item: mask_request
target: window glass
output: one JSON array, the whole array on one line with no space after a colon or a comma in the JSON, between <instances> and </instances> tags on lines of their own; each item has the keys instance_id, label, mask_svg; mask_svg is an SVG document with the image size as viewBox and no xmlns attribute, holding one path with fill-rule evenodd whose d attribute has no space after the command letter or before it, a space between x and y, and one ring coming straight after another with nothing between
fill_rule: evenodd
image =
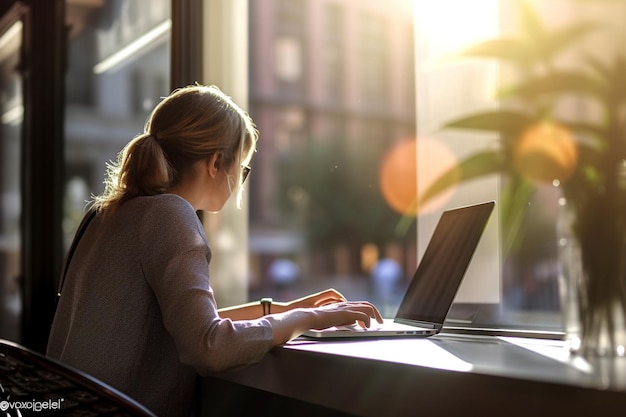
<instances>
[{"instance_id":1,"label":"window glass","mask_svg":"<svg viewBox=\"0 0 626 417\"><path fill-rule=\"evenodd\" d=\"M249 110L260 131L259 149L254 159L250 185L250 264L249 297L271 296L284 299L331 287L337 288L350 298L373 299L384 312L392 314L402 290L411 276L416 264L415 222L404 225L402 215L390 207L381 191L379 175L383 159L395 145L415 137L415 105L413 20L412 1L404 0L385 1L305 0L249 1L250 83ZM415 187L415 163L404 180L407 188ZM390 279L390 283L379 283L373 275L383 280ZM375 290L382 285L386 288L383 292Z\"/></svg>"},{"instance_id":2,"label":"window glass","mask_svg":"<svg viewBox=\"0 0 626 417\"><path fill-rule=\"evenodd\" d=\"M68 62L66 81L66 112L65 131L66 185L64 223L65 245L68 246L81 219L87 202L91 196L102 192L106 163L115 159L117 154L128 141L141 132L148 114L161 98L169 93L169 44L171 23L169 0L156 0L148 2L133 0L107 0L94 2L67 2L67 22L69 27Z\"/></svg>"},{"instance_id":3,"label":"window glass","mask_svg":"<svg viewBox=\"0 0 626 417\"><path fill-rule=\"evenodd\" d=\"M19 288L21 271L21 234L20 230L21 202L20 180L21 176L21 134L23 122L22 78L18 70L20 63L20 52L22 40L22 22L18 21L9 27L5 32L0 34L0 309L0 338L19 341L19 328L21 313L21 297Z\"/></svg>"},{"instance_id":4,"label":"window glass","mask_svg":"<svg viewBox=\"0 0 626 417\"><path fill-rule=\"evenodd\" d=\"M459 51L481 41L498 37L500 33L500 3L496 0L482 0L473 3L447 0L440 2L421 2L416 5L415 15L416 35L416 54L417 114L418 190L424 190L442 173L453 167L466 156L497 145L499 137L492 133L463 131L442 128L446 123L458 117L498 106L494 96L500 81L500 68L494 60L452 59ZM504 314L501 250L499 210L495 210L464 278L448 318L458 325L491 325ZM436 223L444 209L491 200L500 201L500 182L498 177L487 177L465 183L448 190L423 208L418 218L418 252L420 257L424 252ZM449 10L459 11L452 15Z\"/></svg>"},{"instance_id":5,"label":"window glass","mask_svg":"<svg viewBox=\"0 0 626 417\"><path fill-rule=\"evenodd\" d=\"M522 109L523 101L511 88L531 75L538 75L558 68L592 74L604 64L611 64L623 33L615 19L625 11L622 2L534 1L527 2L484 0L473 2L446 0L437 2L416 2L416 43L418 136L429 161L436 160L435 155L451 155L451 164L477 151L491 149L499 144L497 135L464 129L442 129L443 125L464 116L501 108L516 110ZM562 328L559 297L559 273L557 231L559 190L551 184L538 184L532 194L516 203L526 209L517 230L505 228L502 213L488 231L471 266L451 315L464 323L481 327L516 328L558 331ZM554 50L549 44L544 50L545 56L541 68L527 67L525 72L507 60L486 59L483 54L460 58L461 51L488 39L518 39L542 32L555 33L560 30L560 39L548 37L563 48ZM490 177L465 183L441 198L438 209L474 202L478 199L495 198L501 202L509 184L509 177ZM598 116L591 102L573 91L565 100L552 100L561 104L552 110L563 119L585 123ZM425 219L418 224L418 246L422 249L434 219ZM565 29L584 22L594 24L592 31L571 31L565 37ZM419 176L427 170L440 172L443 164L431 164L418 167ZM448 152L429 150L433 140ZM540 45L532 44L533 51L542 50ZM545 101L545 109L551 109L552 102ZM510 47L505 57L511 57L514 50ZM520 4L528 4L528 9L520 8ZM589 138L577 137L581 142Z\"/></svg>"},{"instance_id":6,"label":"window glass","mask_svg":"<svg viewBox=\"0 0 626 417\"><path fill-rule=\"evenodd\" d=\"M404 216L419 185L470 152L498 144L498 136L443 130L445 122L471 112L505 105L494 98L496 90L515 74L493 61L448 59L455 52L482 39L511 35L519 19L513 0L445 0L426 2L407 0L255 0L249 2L249 94L247 108L262 133L249 180L249 266L247 298L251 300L266 296L288 299L333 286L352 299L371 299L388 318L395 314L403 292L410 281L441 210L481 200L499 199L506 179L493 177L467 184L443 195L431 213ZM101 192L105 164L142 128L146 117L160 97L169 93L169 1L112 0L96 2L67 2L69 34L66 123L67 185L64 228L68 245L90 195ZM457 324L552 330L560 328L555 234L556 190L544 186L527 202L529 210L522 226L531 235L514 255L502 250L500 219L495 212L450 315ZM549 26L588 17L607 23L623 9L619 2L582 2L555 0L530 2ZM605 50L589 44L592 51L602 54ZM579 113L588 107L577 103Z\"/></svg>"},{"instance_id":7,"label":"window glass","mask_svg":"<svg viewBox=\"0 0 626 417\"><path fill-rule=\"evenodd\" d=\"M497 92L517 75L511 68L489 59L454 59L456 52L484 40L515 35L522 17L515 1L499 0L386 1L314 0L289 1L267 0L250 2L250 111L262 133L250 180L250 299L272 295L280 300L333 286L352 299L368 298L378 304L385 316L393 316L443 209L491 199L500 201L508 179L495 176L469 182L442 194L430 211L421 212L417 219L400 214L411 194L461 159L478 150L498 145L498 135L443 129L445 123L469 113L516 104L495 98ZM542 185L523 205L529 207L520 228L528 233L513 252L503 243L500 213L495 211L449 316L456 325L556 331L561 329L559 297L556 229L558 189ZM620 2L554 1L529 1L547 30L587 18L615 31L615 37L594 35L580 43L583 53L605 54L621 33L617 21L624 7ZM297 48L281 46L286 36L298 40L297 53L285 54L301 63L290 62L289 68L299 68L297 76L286 80L273 70L277 57ZM576 101L567 109L573 117L583 117L590 104ZM397 176L385 186L383 173L386 160L391 160ZM402 162L412 166L414 172L400 170ZM567 55L573 66L582 61Z\"/></svg>"}]
</instances>

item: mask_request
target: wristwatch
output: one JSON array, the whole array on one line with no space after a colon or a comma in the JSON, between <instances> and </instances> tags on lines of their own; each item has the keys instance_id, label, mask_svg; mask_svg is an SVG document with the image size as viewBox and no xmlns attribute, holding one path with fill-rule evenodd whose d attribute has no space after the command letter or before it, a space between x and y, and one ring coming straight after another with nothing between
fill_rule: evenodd
<instances>
[{"instance_id":1,"label":"wristwatch","mask_svg":"<svg viewBox=\"0 0 626 417\"><path fill-rule=\"evenodd\" d=\"M271 298L262 298L260 301L261 306L262 304L263 311L263 315L266 315L271 313L271 306L273 302L273 299Z\"/></svg>"}]
</instances>

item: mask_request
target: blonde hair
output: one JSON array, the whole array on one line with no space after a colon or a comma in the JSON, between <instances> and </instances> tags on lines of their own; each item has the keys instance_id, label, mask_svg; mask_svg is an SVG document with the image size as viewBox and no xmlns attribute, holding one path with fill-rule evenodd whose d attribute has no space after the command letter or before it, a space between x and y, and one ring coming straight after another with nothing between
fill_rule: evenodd
<instances>
[{"instance_id":1,"label":"blonde hair","mask_svg":"<svg viewBox=\"0 0 626 417\"><path fill-rule=\"evenodd\" d=\"M220 168L229 169L239 156L242 164L250 159L256 148L258 133L251 118L216 86L191 85L174 91L157 105L147 120L142 134L138 135L129 142L118 155L117 161L108 164L104 193L93 198L92 205L97 210L112 210L134 197L155 195L164 193L178 182L188 169L197 161L209 158L219 151L218 161Z\"/></svg>"}]
</instances>

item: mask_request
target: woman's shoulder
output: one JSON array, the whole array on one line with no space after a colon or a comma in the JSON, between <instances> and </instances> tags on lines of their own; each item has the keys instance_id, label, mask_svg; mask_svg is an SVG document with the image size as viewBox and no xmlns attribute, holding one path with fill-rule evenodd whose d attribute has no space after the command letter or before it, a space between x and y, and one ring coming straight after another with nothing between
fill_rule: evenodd
<instances>
[{"instance_id":1,"label":"woman's shoulder","mask_svg":"<svg viewBox=\"0 0 626 417\"><path fill-rule=\"evenodd\" d=\"M139 197L137 198L141 200L141 204L144 208L163 212L175 212L196 213L191 205L191 204L181 197L175 194L159 194L159 195Z\"/></svg>"},{"instance_id":2,"label":"woman's shoulder","mask_svg":"<svg viewBox=\"0 0 626 417\"><path fill-rule=\"evenodd\" d=\"M191 204L178 195L172 194L162 194L158 195L137 197L127 203L129 212L134 212L133 217L136 219L142 219L143 222L148 224L175 227L190 227L197 228L199 224L197 215Z\"/></svg>"},{"instance_id":3,"label":"woman's shoulder","mask_svg":"<svg viewBox=\"0 0 626 417\"><path fill-rule=\"evenodd\" d=\"M145 213L153 211L158 212L164 210L168 212L193 212L193 208L188 202L178 195L172 194L158 194L160 195L144 196L139 196L125 202L120 206L118 211L123 213L138 212Z\"/></svg>"},{"instance_id":4,"label":"woman's shoulder","mask_svg":"<svg viewBox=\"0 0 626 417\"><path fill-rule=\"evenodd\" d=\"M133 241L141 243L139 250L141 254L141 261L147 270L153 267L162 268L164 263L183 253L199 253L202 258L210 259L210 250L204 230L198 216L192 206L185 200L177 195L169 194L136 197L126 203L121 224L125 225L129 229L124 231L124 235L130 235Z\"/></svg>"}]
</instances>

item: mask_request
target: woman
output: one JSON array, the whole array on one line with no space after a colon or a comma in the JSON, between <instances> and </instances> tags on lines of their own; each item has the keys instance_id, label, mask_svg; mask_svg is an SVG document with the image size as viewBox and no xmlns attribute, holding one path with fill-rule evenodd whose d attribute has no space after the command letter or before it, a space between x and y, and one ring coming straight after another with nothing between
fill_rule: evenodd
<instances>
[{"instance_id":1,"label":"woman","mask_svg":"<svg viewBox=\"0 0 626 417\"><path fill-rule=\"evenodd\" d=\"M371 319L382 320L376 308L367 302L349 302L333 289L286 303L254 303L218 310L209 281L210 248L196 211L218 212L234 191L239 203L243 183L249 171L248 165L256 148L257 132L250 117L216 87L194 85L177 90L157 105L146 124L144 133L134 138L121 152L116 164L109 166L104 194L94 198L92 210L95 214L87 224L69 264L48 344L48 355L94 376L134 398L160 416L184 416L189 414L196 376L256 363L274 346L287 342L307 330L357 322L368 327Z\"/></svg>"}]
</instances>

